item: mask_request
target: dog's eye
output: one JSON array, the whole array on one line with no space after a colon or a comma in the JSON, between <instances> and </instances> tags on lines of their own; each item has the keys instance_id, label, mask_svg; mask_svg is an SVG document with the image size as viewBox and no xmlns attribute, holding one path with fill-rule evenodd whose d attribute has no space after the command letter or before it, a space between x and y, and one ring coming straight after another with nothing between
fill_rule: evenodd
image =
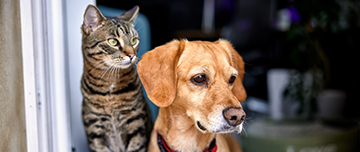
<instances>
[{"instance_id":1,"label":"dog's eye","mask_svg":"<svg viewBox=\"0 0 360 152\"><path fill-rule=\"evenodd\" d=\"M236 78L236 76L231 76L229 80L229 84L233 84Z\"/></svg>"},{"instance_id":2,"label":"dog's eye","mask_svg":"<svg viewBox=\"0 0 360 152\"><path fill-rule=\"evenodd\" d=\"M194 83L199 84L204 84L202 83L206 82L206 76L202 74L201 75L197 75L195 76L191 79Z\"/></svg>"}]
</instances>

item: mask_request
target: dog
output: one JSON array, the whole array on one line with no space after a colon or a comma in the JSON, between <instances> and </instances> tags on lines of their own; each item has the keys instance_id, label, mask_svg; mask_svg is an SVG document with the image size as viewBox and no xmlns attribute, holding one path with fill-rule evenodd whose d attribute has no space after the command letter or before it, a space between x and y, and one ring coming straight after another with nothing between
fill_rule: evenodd
<instances>
[{"instance_id":1,"label":"dog","mask_svg":"<svg viewBox=\"0 0 360 152\"><path fill-rule=\"evenodd\" d=\"M148 148L148 152L170 151L193 152L209 151L210 152L239 152L242 150L236 140L225 133L240 133L243 129L242 124L245 118L245 114L240 103L246 99L246 92L243 86L242 82L244 74L244 63L242 58L227 40L220 39L214 42L202 41L174 40L156 48L144 54L138 64L137 69L145 90L150 100L159 107L159 113L152 131Z\"/></svg>"}]
</instances>

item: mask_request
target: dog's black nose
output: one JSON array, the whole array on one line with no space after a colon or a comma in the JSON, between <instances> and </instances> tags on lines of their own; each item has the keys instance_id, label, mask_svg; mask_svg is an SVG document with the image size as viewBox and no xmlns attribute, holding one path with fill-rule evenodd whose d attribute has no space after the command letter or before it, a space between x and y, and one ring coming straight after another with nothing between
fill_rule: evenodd
<instances>
[{"instance_id":1,"label":"dog's black nose","mask_svg":"<svg viewBox=\"0 0 360 152\"><path fill-rule=\"evenodd\" d=\"M245 112L241 109L243 108L237 107L230 107L232 108L227 108L223 110L223 115L228 124L232 126L236 126L242 123L244 120L246 116Z\"/></svg>"}]
</instances>

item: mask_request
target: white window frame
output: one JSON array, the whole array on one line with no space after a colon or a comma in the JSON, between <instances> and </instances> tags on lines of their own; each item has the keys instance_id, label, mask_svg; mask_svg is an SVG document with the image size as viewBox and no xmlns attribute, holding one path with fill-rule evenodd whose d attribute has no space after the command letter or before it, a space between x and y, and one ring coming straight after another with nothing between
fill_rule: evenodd
<instances>
[{"instance_id":1,"label":"white window frame","mask_svg":"<svg viewBox=\"0 0 360 152\"><path fill-rule=\"evenodd\" d=\"M69 42L72 37L73 28L77 30L76 35L81 35L80 30L82 19L74 24L70 18L79 18L79 11L82 12L80 18L82 18L82 14L88 4L94 4L95 0L33 0L20 0L20 7L23 65L24 99L25 104L26 124L27 152L47 151L58 152L66 152L71 151L72 147L70 107L70 94L73 81L69 77L69 73L73 70L70 65L74 63L74 59L68 56L70 51L79 51L81 55L81 37L75 42ZM76 45L69 45L69 43L79 43Z\"/></svg>"}]
</instances>

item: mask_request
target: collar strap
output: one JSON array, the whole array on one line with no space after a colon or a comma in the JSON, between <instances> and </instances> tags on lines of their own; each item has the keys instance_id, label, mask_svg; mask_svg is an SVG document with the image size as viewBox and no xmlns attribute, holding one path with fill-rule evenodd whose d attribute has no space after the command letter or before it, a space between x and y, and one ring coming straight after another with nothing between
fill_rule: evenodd
<instances>
[{"instance_id":1,"label":"collar strap","mask_svg":"<svg viewBox=\"0 0 360 152\"><path fill-rule=\"evenodd\" d=\"M181 151L177 151L170 148L167 144L163 137L157 132L157 141L159 148L161 152L179 152ZM217 151L216 138L214 138L211 142L209 146L210 147L208 147L202 151L205 152L215 152Z\"/></svg>"}]
</instances>

